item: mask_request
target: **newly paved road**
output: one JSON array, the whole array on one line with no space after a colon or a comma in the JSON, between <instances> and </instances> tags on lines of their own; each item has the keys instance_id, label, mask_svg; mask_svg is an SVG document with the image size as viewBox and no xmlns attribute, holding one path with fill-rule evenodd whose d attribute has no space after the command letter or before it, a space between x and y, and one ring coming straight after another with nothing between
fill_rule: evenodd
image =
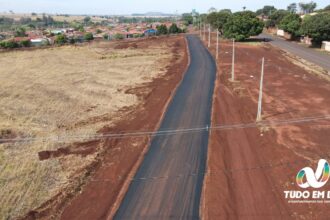
<instances>
[{"instance_id":1,"label":"newly paved road","mask_svg":"<svg viewBox=\"0 0 330 220\"><path fill-rule=\"evenodd\" d=\"M137 180L132 181L128 191L120 207L115 216L115 219L195 219L199 219L199 207L207 156L208 136L209 132L205 130L199 132L155 137L151 143L150 149L146 155L135 177ZM215 62L207 50L196 36L187 36L191 58L191 63L186 73L184 78L170 104L161 125L160 130L176 129L194 127L203 127L210 124L212 101L216 71Z\"/></svg>"},{"instance_id":2,"label":"newly paved road","mask_svg":"<svg viewBox=\"0 0 330 220\"><path fill-rule=\"evenodd\" d=\"M287 41L278 37L275 37L271 35L267 34L262 34L258 36L262 38L266 38L270 39L271 44L289 52L306 60L320 66L329 71L330 71L330 55L325 53L320 52L310 48L305 47L294 42Z\"/></svg>"}]
</instances>

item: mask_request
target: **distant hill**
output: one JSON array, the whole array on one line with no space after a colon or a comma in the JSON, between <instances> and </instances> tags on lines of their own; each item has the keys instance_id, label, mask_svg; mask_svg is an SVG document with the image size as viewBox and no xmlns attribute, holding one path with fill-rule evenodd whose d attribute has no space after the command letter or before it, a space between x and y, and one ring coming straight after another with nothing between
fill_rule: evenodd
<instances>
[{"instance_id":1,"label":"distant hill","mask_svg":"<svg viewBox=\"0 0 330 220\"><path fill-rule=\"evenodd\" d=\"M135 13L130 16L142 17L140 16L147 17L167 17L176 16L173 14L158 12L149 12L145 13Z\"/></svg>"}]
</instances>

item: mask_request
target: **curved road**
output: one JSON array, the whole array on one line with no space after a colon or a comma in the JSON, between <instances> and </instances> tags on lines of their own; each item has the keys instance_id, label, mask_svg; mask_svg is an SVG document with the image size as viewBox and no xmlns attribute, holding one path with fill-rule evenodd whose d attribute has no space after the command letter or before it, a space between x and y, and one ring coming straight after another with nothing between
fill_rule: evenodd
<instances>
[{"instance_id":1,"label":"curved road","mask_svg":"<svg viewBox=\"0 0 330 220\"><path fill-rule=\"evenodd\" d=\"M151 143L150 148L145 157L134 179L131 183L129 188L120 207L115 216L115 219L189 219L199 219L199 207L207 155L208 138L209 132L205 130L195 133L180 134L154 137ZM162 130L196 127L205 127L210 124L210 120L212 103L212 98L216 73L216 66L214 60L207 50L196 36L191 35L187 36L191 58L191 63L166 112L159 130Z\"/></svg>"},{"instance_id":2,"label":"curved road","mask_svg":"<svg viewBox=\"0 0 330 220\"><path fill-rule=\"evenodd\" d=\"M259 35L259 37L269 39L271 44L289 52L304 59L317 65L322 67L330 72L330 55L328 54L317 51L311 48L306 47L298 44L294 42L288 41L284 39L268 34L262 33L264 34Z\"/></svg>"}]
</instances>

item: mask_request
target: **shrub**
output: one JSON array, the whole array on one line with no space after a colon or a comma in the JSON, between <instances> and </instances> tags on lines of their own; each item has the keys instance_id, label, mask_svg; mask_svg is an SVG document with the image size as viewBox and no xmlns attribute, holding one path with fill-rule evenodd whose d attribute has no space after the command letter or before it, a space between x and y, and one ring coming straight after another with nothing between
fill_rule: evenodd
<instances>
[{"instance_id":1,"label":"shrub","mask_svg":"<svg viewBox=\"0 0 330 220\"><path fill-rule=\"evenodd\" d=\"M160 35L166 35L168 33L168 29L167 29L166 25L162 24L162 25L157 26L157 34Z\"/></svg>"},{"instance_id":2,"label":"shrub","mask_svg":"<svg viewBox=\"0 0 330 220\"><path fill-rule=\"evenodd\" d=\"M24 40L19 43L22 47L30 47L31 45L31 44L30 40Z\"/></svg>"},{"instance_id":3,"label":"shrub","mask_svg":"<svg viewBox=\"0 0 330 220\"><path fill-rule=\"evenodd\" d=\"M61 34L59 35L57 35L55 39L55 44L57 44L61 45L66 43L67 41L67 39L65 35Z\"/></svg>"},{"instance_id":4,"label":"shrub","mask_svg":"<svg viewBox=\"0 0 330 220\"><path fill-rule=\"evenodd\" d=\"M86 33L84 36L84 40L89 41L93 40L94 38L92 33Z\"/></svg>"},{"instance_id":5,"label":"shrub","mask_svg":"<svg viewBox=\"0 0 330 220\"><path fill-rule=\"evenodd\" d=\"M115 34L114 34L113 38L119 40L120 39L124 39L124 35L117 33Z\"/></svg>"},{"instance_id":6,"label":"shrub","mask_svg":"<svg viewBox=\"0 0 330 220\"><path fill-rule=\"evenodd\" d=\"M0 47L7 49L9 49L18 48L19 46L19 44L17 42L13 41L4 41L0 42Z\"/></svg>"}]
</instances>

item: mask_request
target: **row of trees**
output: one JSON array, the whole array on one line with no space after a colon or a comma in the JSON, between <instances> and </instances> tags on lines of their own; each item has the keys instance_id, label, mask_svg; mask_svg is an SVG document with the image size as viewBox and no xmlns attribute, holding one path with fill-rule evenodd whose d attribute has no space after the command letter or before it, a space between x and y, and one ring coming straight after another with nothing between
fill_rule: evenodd
<instances>
[{"instance_id":1,"label":"row of trees","mask_svg":"<svg viewBox=\"0 0 330 220\"><path fill-rule=\"evenodd\" d=\"M239 41L245 40L251 36L257 35L261 33L264 26L267 28L277 27L289 33L294 37L298 37L304 35L313 38L313 44L320 44L322 41L330 39L330 5L318 11L317 15L309 15L309 13L314 11L317 6L314 2L308 3L300 3L299 7L306 13L303 19L296 13L298 5L294 2L287 7L287 11L282 9L278 10L273 6L268 5L256 11L255 13L251 11L244 11L233 13L230 10L226 9L218 11L213 10L208 14L199 15L202 22L211 24L214 29L218 29L223 36L227 38L234 38ZM193 22L187 14L184 18L188 22ZM264 23L258 16L265 17L267 18Z\"/></svg>"},{"instance_id":2,"label":"row of trees","mask_svg":"<svg viewBox=\"0 0 330 220\"><path fill-rule=\"evenodd\" d=\"M178 27L176 23L172 23L172 24L168 29L167 26L163 24L156 27L157 31L157 34L160 35L172 34L183 33L186 31Z\"/></svg>"},{"instance_id":3,"label":"row of trees","mask_svg":"<svg viewBox=\"0 0 330 220\"><path fill-rule=\"evenodd\" d=\"M313 38L313 43L317 45L322 43L322 41L330 39L330 5L326 7L322 10L318 11L318 13L314 15L309 15L308 13L313 11L316 6L313 2L304 4L300 4L300 7L304 8L306 14L303 19L296 13L297 4L296 6L294 2L287 7L287 10L278 10L272 6L266 6L262 9L267 12L268 11L264 9L268 9L272 8L272 13L269 13L268 18L265 23L266 28L270 28L277 27L291 34L293 38L303 35Z\"/></svg>"},{"instance_id":4,"label":"row of trees","mask_svg":"<svg viewBox=\"0 0 330 220\"><path fill-rule=\"evenodd\" d=\"M257 18L256 13L249 11L244 11L233 13L230 10L226 9L218 12L212 12L203 19L208 23L214 28L219 30L219 31L224 37L232 39L233 38L238 41L244 40L252 36L258 35L262 32L264 25L262 21Z\"/></svg>"}]
</instances>

